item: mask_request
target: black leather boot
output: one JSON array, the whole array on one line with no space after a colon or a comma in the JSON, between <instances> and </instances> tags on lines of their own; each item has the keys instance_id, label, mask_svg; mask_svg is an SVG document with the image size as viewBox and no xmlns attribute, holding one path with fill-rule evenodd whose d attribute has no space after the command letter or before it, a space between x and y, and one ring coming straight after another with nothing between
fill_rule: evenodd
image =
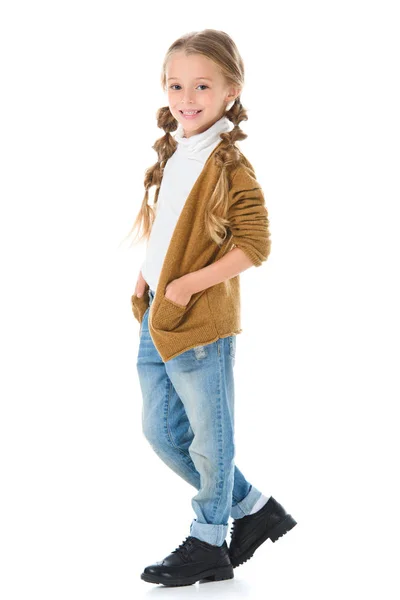
<instances>
[{"instance_id":1,"label":"black leather boot","mask_svg":"<svg viewBox=\"0 0 400 600\"><path fill-rule=\"evenodd\" d=\"M242 517L233 521L231 541L229 548L229 554L231 561L233 567L237 567L251 558L258 547L269 538L274 542L297 524L291 515L287 513L281 504L280 504L271 496L267 502L260 510L253 514Z\"/></svg>"},{"instance_id":2,"label":"black leather boot","mask_svg":"<svg viewBox=\"0 0 400 600\"><path fill-rule=\"evenodd\" d=\"M145 568L141 576L144 581L169 586L178 586L191 585L200 580L213 581L232 579L234 576L226 541L220 546L212 545L192 536L188 536L183 543L169 554L163 561L157 562Z\"/></svg>"}]
</instances>

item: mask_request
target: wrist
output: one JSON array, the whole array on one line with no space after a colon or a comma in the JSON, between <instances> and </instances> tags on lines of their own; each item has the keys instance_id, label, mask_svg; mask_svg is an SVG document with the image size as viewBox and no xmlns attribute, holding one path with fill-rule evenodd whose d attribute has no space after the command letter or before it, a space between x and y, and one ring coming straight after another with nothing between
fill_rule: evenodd
<instances>
[{"instance_id":1,"label":"wrist","mask_svg":"<svg viewBox=\"0 0 400 600\"><path fill-rule=\"evenodd\" d=\"M192 295L200 290L197 289L196 282L197 278L196 276L196 272L192 272L182 276L181 280L183 281L185 289L187 290L188 294Z\"/></svg>"}]
</instances>

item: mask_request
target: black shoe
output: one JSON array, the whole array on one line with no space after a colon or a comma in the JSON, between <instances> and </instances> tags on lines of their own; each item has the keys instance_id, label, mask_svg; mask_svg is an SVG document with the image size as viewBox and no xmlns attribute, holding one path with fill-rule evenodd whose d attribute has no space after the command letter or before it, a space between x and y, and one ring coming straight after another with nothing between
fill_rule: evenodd
<instances>
[{"instance_id":1,"label":"black shoe","mask_svg":"<svg viewBox=\"0 0 400 600\"><path fill-rule=\"evenodd\" d=\"M192 536L188 536L185 541L162 561L156 563L146 567L141 575L142 580L152 583L161 584L168 586L178 586L191 585L200 580L213 581L232 579L234 576L226 541L220 546L212 545Z\"/></svg>"},{"instance_id":2,"label":"black shoe","mask_svg":"<svg viewBox=\"0 0 400 600\"><path fill-rule=\"evenodd\" d=\"M286 513L285 509L271 496L265 505L255 513L240 518L233 521L231 541L229 548L229 554L231 561L233 567L237 567L252 557L256 549L265 541L269 538L274 542L288 531L294 527L297 523L290 514Z\"/></svg>"}]
</instances>

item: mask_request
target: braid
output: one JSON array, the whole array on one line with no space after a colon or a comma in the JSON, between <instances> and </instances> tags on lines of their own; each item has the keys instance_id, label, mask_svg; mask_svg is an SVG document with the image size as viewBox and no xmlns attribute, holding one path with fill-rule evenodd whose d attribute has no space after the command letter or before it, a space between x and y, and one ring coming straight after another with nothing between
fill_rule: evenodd
<instances>
[{"instance_id":1,"label":"braid","mask_svg":"<svg viewBox=\"0 0 400 600\"><path fill-rule=\"evenodd\" d=\"M220 167L220 175L205 212L205 226L209 233L211 239L218 244L222 243L226 238L229 222L226 217L228 209L229 183L228 172L240 163L241 159L241 153L235 142L248 138L247 134L240 128L239 124L243 121L248 120L247 112L241 102L239 95L232 106L224 115L234 124L234 128L229 132L220 133L220 137L227 143L215 154L215 160L218 167Z\"/></svg>"},{"instance_id":2,"label":"braid","mask_svg":"<svg viewBox=\"0 0 400 600\"><path fill-rule=\"evenodd\" d=\"M167 105L158 109L156 114L157 126L165 131L165 135L158 139L156 141L152 147L157 153L157 163L146 169L144 180L145 194L141 204L141 208L132 227L126 237L128 237L138 226L138 232L133 242L140 241L145 237L147 238L154 222L156 212L153 207L157 204L160 186L162 180L164 167L167 161L175 151L177 144L171 133L177 129L177 122ZM149 190L154 184L156 187L153 206L149 205ZM143 227L142 235L138 236L141 223Z\"/></svg>"},{"instance_id":3,"label":"braid","mask_svg":"<svg viewBox=\"0 0 400 600\"><path fill-rule=\"evenodd\" d=\"M165 131L165 135L158 139L152 147L156 151L158 159L154 165L146 170L144 183L147 193L149 188L153 185L157 186L154 205L156 204L158 197L158 193L162 178L165 164L175 151L177 144L171 133L177 129L177 122L167 105L158 109L156 114L157 126Z\"/></svg>"},{"instance_id":4,"label":"braid","mask_svg":"<svg viewBox=\"0 0 400 600\"><path fill-rule=\"evenodd\" d=\"M247 134L239 127L240 122L248 119L247 113L240 101L239 97L237 97L231 109L225 112L224 116L228 118L234 124L234 128L229 132L220 133L220 138L226 142L223 148L218 151L215 156L217 165L223 169L236 164L240 161L240 153L235 143L244 139L247 138Z\"/></svg>"}]
</instances>

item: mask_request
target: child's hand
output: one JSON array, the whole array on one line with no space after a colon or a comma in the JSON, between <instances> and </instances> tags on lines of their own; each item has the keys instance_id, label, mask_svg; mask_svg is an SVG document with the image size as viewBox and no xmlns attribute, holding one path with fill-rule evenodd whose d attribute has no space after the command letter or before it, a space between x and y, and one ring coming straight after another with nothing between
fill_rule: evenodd
<instances>
[{"instance_id":1,"label":"child's hand","mask_svg":"<svg viewBox=\"0 0 400 600\"><path fill-rule=\"evenodd\" d=\"M142 273L140 270L135 289L135 294L137 297L141 297L144 293L146 289L147 283L143 277Z\"/></svg>"},{"instance_id":2,"label":"child's hand","mask_svg":"<svg viewBox=\"0 0 400 600\"><path fill-rule=\"evenodd\" d=\"M172 281L168 284L165 290L165 297L170 300L182 306L186 306L189 302L193 293L189 287L187 278L182 277Z\"/></svg>"}]
</instances>

